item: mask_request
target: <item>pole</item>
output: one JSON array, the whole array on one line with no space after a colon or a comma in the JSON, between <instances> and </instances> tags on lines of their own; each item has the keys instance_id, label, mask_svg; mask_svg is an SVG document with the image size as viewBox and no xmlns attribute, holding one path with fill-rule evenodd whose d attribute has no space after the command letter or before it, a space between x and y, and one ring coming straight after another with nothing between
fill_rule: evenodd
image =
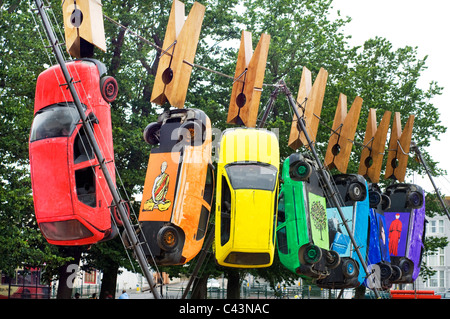
<instances>
[{"instance_id":1,"label":"pole","mask_svg":"<svg viewBox=\"0 0 450 319\"><path fill-rule=\"evenodd\" d=\"M325 172L324 166L318 156L313 143L310 138L308 133L304 122L304 118L298 113L296 101L293 98L291 93L283 81L282 84L284 84L284 92L297 118L297 125L299 132L303 132L306 138L308 144L316 162L319 167L319 171L321 176L325 183L328 190L330 190L332 203L337 209L340 216L353 245L362 266L368 277L372 274L369 271L361 253L351 230L347 223L344 215L339 204L337 196L337 191L331 191L333 189L329 178ZM374 292L377 298L379 298L378 292L374 288Z\"/></svg>"},{"instance_id":2,"label":"pole","mask_svg":"<svg viewBox=\"0 0 450 319\"><path fill-rule=\"evenodd\" d=\"M214 227L209 233L209 234L202 250L199 256L199 258L188 283L184 291L181 299L186 299L188 293L193 282L197 276L198 273L205 259L209 249L211 246L214 240L215 236Z\"/></svg>"},{"instance_id":3,"label":"pole","mask_svg":"<svg viewBox=\"0 0 450 319\"><path fill-rule=\"evenodd\" d=\"M432 176L430 171L422 155L420 150L417 146L415 142L411 142L411 148L415 153L417 157L421 163L424 167L427 174L434 188L440 202L443 208L445 213L449 219L450 221L450 214L446 206L444 201L441 196Z\"/></svg>"},{"instance_id":4,"label":"pole","mask_svg":"<svg viewBox=\"0 0 450 319\"><path fill-rule=\"evenodd\" d=\"M113 181L106 166L104 158L98 145L91 127L82 107L80 100L73 84L73 80L68 71L57 40L54 34L46 13L44 10L44 6L42 0L35 0L36 5L43 22L47 34L54 53L63 73L65 79L81 119L89 141L92 145L93 149L103 173L109 189L112 195L114 203L118 208L120 216L132 247L136 254L140 266L148 282L155 299L160 299L159 293L155 290L151 274L149 270L149 265L146 258L137 236L132 226L127 214L124 203L121 199L120 195L117 191Z\"/></svg>"},{"instance_id":5,"label":"pole","mask_svg":"<svg viewBox=\"0 0 450 319\"><path fill-rule=\"evenodd\" d=\"M274 103L276 99L280 88L277 86L271 94L264 113L262 118L258 126L258 128L263 128L265 124L267 118L269 114L273 107Z\"/></svg>"}]
</instances>

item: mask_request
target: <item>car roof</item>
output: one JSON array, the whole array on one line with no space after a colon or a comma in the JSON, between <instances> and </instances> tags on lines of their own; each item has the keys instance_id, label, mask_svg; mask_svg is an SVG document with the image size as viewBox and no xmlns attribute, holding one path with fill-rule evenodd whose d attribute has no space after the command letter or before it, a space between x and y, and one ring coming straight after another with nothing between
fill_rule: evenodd
<instances>
[{"instance_id":1,"label":"car roof","mask_svg":"<svg viewBox=\"0 0 450 319\"><path fill-rule=\"evenodd\" d=\"M272 132L265 129L245 128L232 128L224 131L221 138L219 157L219 163L226 164L236 162L258 162L271 164L277 168L279 167L279 146L277 136Z\"/></svg>"}]
</instances>

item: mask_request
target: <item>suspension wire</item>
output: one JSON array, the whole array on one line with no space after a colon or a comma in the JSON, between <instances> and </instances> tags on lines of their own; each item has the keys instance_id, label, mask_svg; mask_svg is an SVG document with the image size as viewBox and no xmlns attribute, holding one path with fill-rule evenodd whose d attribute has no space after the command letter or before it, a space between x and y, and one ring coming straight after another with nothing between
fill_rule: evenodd
<instances>
[{"instance_id":1,"label":"suspension wire","mask_svg":"<svg viewBox=\"0 0 450 319\"><path fill-rule=\"evenodd\" d=\"M137 38L153 47L155 49L161 52L161 56L163 55L174 56L168 52L167 53L168 49L165 50L154 43L143 37L132 30L104 14L102 16L112 23L121 28L125 31L137 37ZM244 83L244 81L240 79L242 74L236 78L227 74L214 70L192 62L183 59L183 63L188 64L189 66L204 70L232 80L235 82L239 82ZM263 86L271 86L273 87L278 85L276 84L271 84L263 83ZM257 90L262 90L261 88Z\"/></svg>"}]
</instances>

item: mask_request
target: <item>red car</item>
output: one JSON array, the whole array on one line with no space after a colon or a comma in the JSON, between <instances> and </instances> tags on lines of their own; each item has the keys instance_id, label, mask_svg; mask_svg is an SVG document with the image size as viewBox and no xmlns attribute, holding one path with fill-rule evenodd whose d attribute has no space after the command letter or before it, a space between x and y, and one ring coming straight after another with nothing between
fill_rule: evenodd
<instances>
[{"instance_id":1,"label":"red car","mask_svg":"<svg viewBox=\"0 0 450 319\"><path fill-rule=\"evenodd\" d=\"M30 134L29 149L32 187L36 219L42 233L50 244L61 245L82 245L91 244L110 239L117 234L117 228L111 217L112 196L93 150L89 142L73 99L69 91L60 66L56 65L41 73L37 80L33 121ZM117 95L118 86L114 78L105 75L106 69L102 62L92 59L81 59L66 64L89 122L93 130L111 176L115 182L114 158L110 109L109 102L113 101Z\"/></svg>"}]
</instances>

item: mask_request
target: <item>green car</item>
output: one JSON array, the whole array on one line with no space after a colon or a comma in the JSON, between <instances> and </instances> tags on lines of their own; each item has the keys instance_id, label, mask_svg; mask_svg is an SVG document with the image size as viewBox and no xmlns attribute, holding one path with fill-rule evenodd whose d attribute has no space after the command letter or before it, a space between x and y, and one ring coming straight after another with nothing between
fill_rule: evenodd
<instances>
[{"instance_id":1,"label":"green car","mask_svg":"<svg viewBox=\"0 0 450 319\"><path fill-rule=\"evenodd\" d=\"M282 171L282 185L280 189L278 210L277 243L278 254L281 262L285 267L303 277L308 277L320 279L326 278L330 273L330 269L336 268L340 262L340 257L335 251L329 250L329 242L328 225L326 209L326 201L319 176L317 164L311 159L300 153L293 153L284 161Z\"/></svg>"}]
</instances>

